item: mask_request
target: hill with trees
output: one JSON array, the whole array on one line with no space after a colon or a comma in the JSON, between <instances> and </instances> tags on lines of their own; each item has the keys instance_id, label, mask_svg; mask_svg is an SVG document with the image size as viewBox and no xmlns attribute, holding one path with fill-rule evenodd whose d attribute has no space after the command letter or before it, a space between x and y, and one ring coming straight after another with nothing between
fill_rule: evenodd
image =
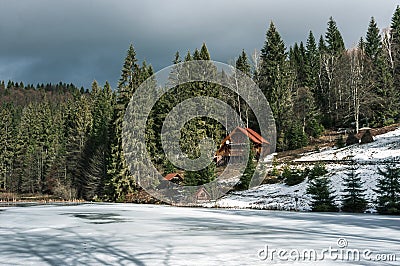
<instances>
[{"instance_id":1,"label":"hill with trees","mask_svg":"<svg viewBox=\"0 0 400 266\"><path fill-rule=\"evenodd\" d=\"M122 148L122 123L127 105L139 85L154 74L152 66L146 62L138 62L134 47L130 44L125 58L117 88L113 89L107 81L103 86L94 81L90 89L78 88L72 84L26 84L14 81L0 81L0 187L3 193L24 193L53 195L60 198L111 201L134 201L140 188L133 173L129 172ZM397 6L390 27L380 29L372 16L367 31L356 46L346 48L337 22L331 16L327 23L326 33L322 36L315 36L310 30L305 43L299 42L287 47L273 22L268 26L264 44L260 51L248 56L244 50L239 52L233 65L251 78L257 83L269 102L276 122L278 151L285 151L304 147L322 135L325 129L352 128L356 135L361 127L380 127L399 122L400 117L400 10ZM227 91L223 86L202 82L193 82L175 87L158 101L149 117L146 132L147 148L160 172L169 173L176 170L161 151L161 126L167 114L179 103L193 96L209 96L223 100L234 108L250 128L258 130L258 124L249 106L236 94ZM213 138L216 148L226 133L223 127L211 119L201 117L189 121L182 130L181 148L194 158L199 154L198 142L205 137ZM204 43L201 48L187 53L182 59L178 51L173 58L173 64L195 60L212 60L207 47ZM201 172L187 173L186 185L200 184L215 179L215 167L211 166Z\"/></svg>"}]
</instances>

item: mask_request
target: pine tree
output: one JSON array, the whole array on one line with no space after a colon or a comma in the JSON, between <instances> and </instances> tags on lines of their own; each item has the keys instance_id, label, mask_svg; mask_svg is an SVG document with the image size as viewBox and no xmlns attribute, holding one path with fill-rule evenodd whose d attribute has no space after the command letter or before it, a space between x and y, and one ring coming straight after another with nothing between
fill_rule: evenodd
<instances>
[{"instance_id":1,"label":"pine tree","mask_svg":"<svg viewBox=\"0 0 400 266\"><path fill-rule=\"evenodd\" d=\"M192 60L193 60L192 56L190 52L191 51L188 51L184 59L184 62L188 62Z\"/></svg>"},{"instance_id":2,"label":"pine tree","mask_svg":"<svg viewBox=\"0 0 400 266\"><path fill-rule=\"evenodd\" d=\"M55 162L57 154L60 148L59 143L59 134L63 134L56 128L58 121L55 120L55 109L47 98L45 93L38 107L38 116L40 122L38 146L38 151L40 158L39 164L40 168L40 181L41 185L40 187L41 193L45 193L47 194L51 193L52 184L54 179L49 172Z\"/></svg>"},{"instance_id":3,"label":"pine tree","mask_svg":"<svg viewBox=\"0 0 400 266\"><path fill-rule=\"evenodd\" d=\"M238 185L238 188L242 190L245 190L249 188L252 178L256 169L256 165L254 161L254 152L250 144L249 151L249 156L245 170L240 178L240 181Z\"/></svg>"},{"instance_id":4,"label":"pine tree","mask_svg":"<svg viewBox=\"0 0 400 266\"><path fill-rule=\"evenodd\" d=\"M367 32L365 46L365 52L367 57L372 61L375 66L377 65L379 56L382 51L382 44L381 40L382 38L380 34L379 33L379 27L378 29L377 24L375 21L374 17L371 17L371 18Z\"/></svg>"},{"instance_id":5,"label":"pine tree","mask_svg":"<svg viewBox=\"0 0 400 266\"><path fill-rule=\"evenodd\" d=\"M81 198L85 197L86 186L87 182L85 174L86 169L90 160L87 155L88 141L89 141L93 126L93 119L91 110L92 106L90 96L86 94L76 95L74 101L69 103L66 129L66 139L67 137L66 152L67 163L66 167L67 171L67 176L71 183L71 185L74 189L70 191L71 197L77 197Z\"/></svg>"},{"instance_id":6,"label":"pine tree","mask_svg":"<svg viewBox=\"0 0 400 266\"><path fill-rule=\"evenodd\" d=\"M306 45L305 69L306 80L305 81L305 86L309 87L315 94L317 92L316 91L318 83L318 77L320 65L318 48L313 34L310 30Z\"/></svg>"},{"instance_id":7,"label":"pine tree","mask_svg":"<svg viewBox=\"0 0 400 266\"><path fill-rule=\"evenodd\" d=\"M325 40L323 36L321 35L319 39L318 46L318 51L320 54L325 53L327 52L327 48Z\"/></svg>"},{"instance_id":8,"label":"pine tree","mask_svg":"<svg viewBox=\"0 0 400 266\"><path fill-rule=\"evenodd\" d=\"M301 87L305 86L307 74L306 76L305 60L306 62L306 51L302 41L299 46L296 42L294 45L289 54L289 59L291 63L291 65L293 69L296 74L296 85L297 87Z\"/></svg>"},{"instance_id":9,"label":"pine tree","mask_svg":"<svg viewBox=\"0 0 400 266\"><path fill-rule=\"evenodd\" d=\"M307 189L307 194L310 194L312 198L312 211L319 212L333 212L338 211L338 209L334 202L335 196L332 194L334 193L331 189L330 185L331 181L327 178L318 178L311 181Z\"/></svg>"},{"instance_id":10,"label":"pine tree","mask_svg":"<svg viewBox=\"0 0 400 266\"><path fill-rule=\"evenodd\" d=\"M210 60L211 58L207 47L205 43L203 43L201 48L200 51L200 59L203 60Z\"/></svg>"},{"instance_id":11,"label":"pine tree","mask_svg":"<svg viewBox=\"0 0 400 266\"><path fill-rule=\"evenodd\" d=\"M266 35L266 39L261 54L261 64L259 76L260 82L259 86L268 100L275 119L278 139L277 148L281 150L285 149L284 143L285 133L289 123L291 113L292 105L291 93L293 80L292 73L290 73L285 45L272 21Z\"/></svg>"},{"instance_id":12,"label":"pine tree","mask_svg":"<svg viewBox=\"0 0 400 266\"><path fill-rule=\"evenodd\" d=\"M194 51L192 56L193 60L202 60L202 56L204 55L200 54L200 52L196 47L195 51Z\"/></svg>"},{"instance_id":13,"label":"pine tree","mask_svg":"<svg viewBox=\"0 0 400 266\"><path fill-rule=\"evenodd\" d=\"M237 78L241 75L239 73L244 74L251 78L251 67L247 55L243 49L235 63L235 68L240 71L235 71L234 75L232 75L231 83L232 87L236 88L236 93L232 93L232 91L227 90L222 94L227 95L226 100L230 105L234 107L241 118L246 124L242 126L255 128L257 126L257 122L251 109L245 101L240 98L245 95L239 95L238 91L240 87L241 88L245 88L249 84L246 84L246 80L242 78ZM250 98L253 96L247 93L246 97ZM239 125L239 121L236 121L236 124Z\"/></svg>"},{"instance_id":14,"label":"pine tree","mask_svg":"<svg viewBox=\"0 0 400 266\"><path fill-rule=\"evenodd\" d=\"M221 125L212 119L207 117L201 117L189 120L181 130L181 136L180 143L182 151L187 154L189 158L194 159L200 157L200 149L199 144L202 139L209 138L213 139L216 148L222 136L222 130ZM176 87L161 98L159 103L166 108L158 113L162 121L167 113L173 106L172 104L177 104L189 98L201 96L220 98L221 89L219 85L204 81L194 81ZM192 74L198 75L198 80L205 80L206 77L217 76L217 71L216 67L210 60L210 54L204 42L200 50L195 49L192 56L189 51L185 58L185 62L193 60L203 60L203 62L198 62L193 70ZM185 171L185 185L198 185L210 182L215 179L215 166L212 164L204 169L197 171ZM186 75L185 69L179 69L180 66L175 66L174 71L169 78L171 84L176 84L179 78L175 73ZM168 165L168 162L164 159L163 165ZM176 63L179 59L176 55Z\"/></svg>"},{"instance_id":15,"label":"pine tree","mask_svg":"<svg viewBox=\"0 0 400 266\"><path fill-rule=\"evenodd\" d=\"M15 127L13 119L14 113L14 108L12 104L3 104L0 108L0 148L0 189L9 190L10 180L12 174L13 168L14 147L15 137L14 135L15 131Z\"/></svg>"},{"instance_id":16,"label":"pine tree","mask_svg":"<svg viewBox=\"0 0 400 266\"><path fill-rule=\"evenodd\" d=\"M95 80L92 85L92 89L90 94L91 106L92 127L82 155L81 165L82 171L82 185L83 187L81 196L86 200L101 199L108 199L107 195L110 189L110 181L107 172L108 161L111 153L110 127L113 114L114 100L113 94L108 81L102 89Z\"/></svg>"},{"instance_id":17,"label":"pine tree","mask_svg":"<svg viewBox=\"0 0 400 266\"><path fill-rule=\"evenodd\" d=\"M328 24L327 31L325 35L326 46L322 36L320 40L320 55L321 60L320 75L321 76L320 81L321 100L319 103L321 107L321 110L324 116L325 126L330 127L341 121L342 110L344 107L344 99L342 87L345 87L346 80L340 78L339 72L343 70L339 67L342 63L341 60L345 50L343 39L335 21L330 17Z\"/></svg>"},{"instance_id":18,"label":"pine tree","mask_svg":"<svg viewBox=\"0 0 400 266\"><path fill-rule=\"evenodd\" d=\"M16 175L15 178L17 192L22 193L41 193L41 187L42 177L41 166L42 152L39 141L40 139L40 130L41 130L37 104L29 103L22 111L21 121L19 125L15 149L15 163L14 161Z\"/></svg>"},{"instance_id":19,"label":"pine tree","mask_svg":"<svg viewBox=\"0 0 400 266\"><path fill-rule=\"evenodd\" d=\"M184 185L187 186L198 186L202 185L207 184L215 180L216 176L215 171L215 165L216 164L212 163L203 169L198 171L185 171L184 180Z\"/></svg>"},{"instance_id":20,"label":"pine tree","mask_svg":"<svg viewBox=\"0 0 400 266\"><path fill-rule=\"evenodd\" d=\"M332 55L339 55L345 51L345 47L343 39L341 34L338 28L336 23L332 17L330 17L328 22L328 26L325 38L327 45L327 52Z\"/></svg>"},{"instance_id":21,"label":"pine tree","mask_svg":"<svg viewBox=\"0 0 400 266\"><path fill-rule=\"evenodd\" d=\"M381 214L391 214L400 215L400 169L394 165L386 165L386 171L378 168L378 172L381 177L378 181L377 187L375 191L377 194L377 211Z\"/></svg>"},{"instance_id":22,"label":"pine tree","mask_svg":"<svg viewBox=\"0 0 400 266\"><path fill-rule=\"evenodd\" d=\"M249 76L251 75L251 66L250 66L246 52L245 52L243 48L242 52L236 61L235 65L236 69L240 70L240 71Z\"/></svg>"},{"instance_id":23,"label":"pine tree","mask_svg":"<svg viewBox=\"0 0 400 266\"><path fill-rule=\"evenodd\" d=\"M113 133L111 156L110 164L108 168L108 173L111 177L112 183L115 188L115 192L114 199L124 200L126 195L133 192L136 188L136 182L129 172L127 164L124 157L124 153L122 147L122 124L124 117L126 108L132 96L139 85L141 80L141 73L140 66L137 64L136 53L132 45L130 45L122 68L121 75L116 93L116 105L114 111L113 119L114 123L112 127Z\"/></svg>"},{"instance_id":24,"label":"pine tree","mask_svg":"<svg viewBox=\"0 0 400 266\"><path fill-rule=\"evenodd\" d=\"M347 174L346 172L347 177L344 178L344 185L345 187L343 191L344 193L342 200L342 211L347 212L351 212L360 213L364 212L367 206L367 201L364 193L366 190L362 188L364 183L359 176L359 173L356 172L356 168L354 165Z\"/></svg>"},{"instance_id":25,"label":"pine tree","mask_svg":"<svg viewBox=\"0 0 400 266\"><path fill-rule=\"evenodd\" d=\"M173 65L174 63L175 65L181 63L181 60L180 55L178 50L175 55L175 57L173 61Z\"/></svg>"},{"instance_id":26,"label":"pine tree","mask_svg":"<svg viewBox=\"0 0 400 266\"><path fill-rule=\"evenodd\" d=\"M397 6L397 7L392 17L391 22L391 32L390 32L392 37L391 44L393 60L393 67L392 72L393 70L394 85L395 89L400 87L400 6Z\"/></svg>"}]
</instances>

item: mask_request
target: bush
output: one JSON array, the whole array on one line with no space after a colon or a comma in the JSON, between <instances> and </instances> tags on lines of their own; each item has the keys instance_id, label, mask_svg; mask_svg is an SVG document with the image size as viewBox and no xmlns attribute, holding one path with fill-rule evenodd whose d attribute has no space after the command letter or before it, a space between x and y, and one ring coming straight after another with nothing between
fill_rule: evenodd
<instances>
[{"instance_id":1,"label":"bush","mask_svg":"<svg viewBox=\"0 0 400 266\"><path fill-rule=\"evenodd\" d=\"M316 120L318 119L313 119L307 123L306 132L308 135L313 137L316 138L320 137L323 133L325 129L322 124L321 124Z\"/></svg>"},{"instance_id":2,"label":"bush","mask_svg":"<svg viewBox=\"0 0 400 266\"><path fill-rule=\"evenodd\" d=\"M277 176L279 176L279 172L277 168L278 162L275 156L274 156L272 164L273 166L273 168L271 172L271 176L279 177Z\"/></svg>"},{"instance_id":3,"label":"bush","mask_svg":"<svg viewBox=\"0 0 400 266\"><path fill-rule=\"evenodd\" d=\"M343 135L340 135L339 138L336 139L336 144L335 142L336 147L341 148L345 147L345 143L346 144L344 140Z\"/></svg>"},{"instance_id":4,"label":"bush","mask_svg":"<svg viewBox=\"0 0 400 266\"><path fill-rule=\"evenodd\" d=\"M360 141L354 133L353 134L349 134L349 135L346 141L346 145L348 146L356 144L359 144Z\"/></svg>"},{"instance_id":5,"label":"bush","mask_svg":"<svg viewBox=\"0 0 400 266\"><path fill-rule=\"evenodd\" d=\"M296 169L292 169L289 167L285 167L283 172L281 176L284 181L286 185L291 186L299 184L303 182L307 176L307 172Z\"/></svg>"},{"instance_id":6,"label":"bush","mask_svg":"<svg viewBox=\"0 0 400 266\"><path fill-rule=\"evenodd\" d=\"M372 134L370 130L367 130L363 135L361 138L361 144L372 143L374 140Z\"/></svg>"},{"instance_id":7,"label":"bush","mask_svg":"<svg viewBox=\"0 0 400 266\"><path fill-rule=\"evenodd\" d=\"M288 150L292 150L304 147L308 144L308 140L307 136L303 131L301 126L297 125L292 125L289 130L285 136Z\"/></svg>"},{"instance_id":8,"label":"bush","mask_svg":"<svg viewBox=\"0 0 400 266\"><path fill-rule=\"evenodd\" d=\"M324 164L322 163L318 163L314 165L314 166L310 171L308 176L310 181L311 180L312 180L323 176L327 174L328 172Z\"/></svg>"},{"instance_id":9,"label":"bush","mask_svg":"<svg viewBox=\"0 0 400 266\"><path fill-rule=\"evenodd\" d=\"M395 120L392 118L386 118L388 119L384 119L383 126L386 126L391 125L395 123Z\"/></svg>"}]
</instances>

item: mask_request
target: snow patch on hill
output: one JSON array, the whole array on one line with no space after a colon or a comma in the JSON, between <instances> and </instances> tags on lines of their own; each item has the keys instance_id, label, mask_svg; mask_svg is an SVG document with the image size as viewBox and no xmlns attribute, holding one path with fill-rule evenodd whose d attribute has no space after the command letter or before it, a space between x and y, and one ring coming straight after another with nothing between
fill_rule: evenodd
<instances>
[{"instance_id":1,"label":"snow patch on hill","mask_svg":"<svg viewBox=\"0 0 400 266\"><path fill-rule=\"evenodd\" d=\"M315 161L329 161L326 165L328 172L327 176L332 180L332 187L338 196L336 202L339 206L343 188L343 180L350 167L348 164L343 164L343 160L347 161L354 160L358 166L356 171L365 183L366 195L370 203L368 212L375 212L373 203L376 198L376 194L373 190L376 186L378 177L378 168L383 169L387 163L400 158L400 128L393 131L375 137L373 143L358 145L353 145L339 149L335 148L330 148L320 152L316 152L305 154L295 162L299 163L307 163ZM308 179L300 184L295 186L288 186L284 184L272 184L262 185L243 192L235 192L224 197L213 203L206 204L207 207L243 208L289 210L310 211L310 196L305 193L308 185Z\"/></svg>"}]
</instances>

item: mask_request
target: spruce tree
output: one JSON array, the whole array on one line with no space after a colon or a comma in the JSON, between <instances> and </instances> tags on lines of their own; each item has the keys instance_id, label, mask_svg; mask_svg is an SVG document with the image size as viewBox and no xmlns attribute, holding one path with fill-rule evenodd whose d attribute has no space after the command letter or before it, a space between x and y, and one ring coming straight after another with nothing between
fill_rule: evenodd
<instances>
[{"instance_id":1,"label":"spruce tree","mask_svg":"<svg viewBox=\"0 0 400 266\"><path fill-rule=\"evenodd\" d=\"M332 17L330 17L328 22L328 26L325 38L327 45L327 52L332 55L339 55L343 52L345 51L345 47L343 39L341 34L338 28L336 23Z\"/></svg>"},{"instance_id":2,"label":"spruce tree","mask_svg":"<svg viewBox=\"0 0 400 266\"><path fill-rule=\"evenodd\" d=\"M85 198L86 200L101 199L108 199L109 188L110 184L109 176L107 172L108 162L111 154L110 129L113 112L114 103L113 102L113 94L109 84L107 81L104 87L100 87L95 80L92 85L92 89L90 93L91 107L92 127L88 139L83 152L83 159L81 160L83 189L81 197Z\"/></svg>"},{"instance_id":3,"label":"spruce tree","mask_svg":"<svg viewBox=\"0 0 400 266\"><path fill-rule=\"evenodd\" d=\"M216 164L212 163L203 169L198 171L185 171L184 178L184 185L187 186L198 186L202 185L207 184L215 180L216 176L215 171L215 165Z\"/></svg>"},{"instance_id":4,"label":"spruce tree","mask_svg":"<svg viewBox=\"0 0 400 266\"><path fill-rule=\"evenodd\" d=\"M400 170L397 166L393 165L387 165L385 170L378 168L378 172L381 177L378 181L377 187L375 191L377 194L377 211L381 214L387 214L400 215Z\"/></svg>"},{"instance_id":5,"label":"spruce tree","mask_svg":"<svg viewBox=\"0 0 400 266\"><path fill-rule=\"evenodd\" d=\"M249 156L245 170L240 178L240 181L238 185L238 188L242 190L245 190L249 188L252 178L256 169L256 165L254 161L254 152L250 144L249 151Z\"/></svg>"},{"instance_id":6,"label":"spruce tree","mask_svg":"<svg viewBox=\"0 0 400 266\"><path fill-rule=\"evenodd\" d=\"M360 176L359 178L359 173L356 172L356 167L352 166L349 172L345 174L348 176L343 179L345 187L343 191L344 192L342 200L342 211L346 212L363 213L367 206L367 202L364 192L366 191L363 187L364 182L362 182Z\"/></svg>"},{"instance_id":7,"label":"spruce tree","mask_svg":"<svg viewBox=\"0 0 400 266\"><path fill-rule=\"evenodd\" d=\"M330 127L337 124L341 120L342 110L344 107L344 96L342 87L346 86L347 80L342 79L340 76L342 69L342 63L341 59L344 54L345 50L344 42L340 32L335 22L331 16L328 22L327 31L325 35L325 42L321 37L320 42L321 65L320 82L321 99L324 99L320 102L321 110L324 116L324 126Z\"/></svg>"},{"instance_id":8,"label":"spruce tree","mask_svg":"<svg viewBox=\"0 0 400 266\"><path fill-rule=\"evenodd\" d=\"M381 121L391 112L387 110L393 108L390 108L392 100L390 94L392 86L391 81L389 77L390 73L382 46L382 38L379 33L379 29L373 17L372 17L369 24L366 36L365 49L365 54L367 58L367 66L369 70L369 75L371 79L371 91L373 94L370 104L372 112L371 119L371 123L378 126L383 124Z\"/></svg>"},{"instance_id":9,"label":"spruce tree","mask_svg":"<svg viewBox=\"0 0 400 266\"><path fill-rule=\"evenodd\" d=\"M9 190L9 186L11 181L10 179L12 175L13 166L14 148L15 137L14 136L15 130L14 117L14 108L12 104L3 104L0 108L0 148L0 189Z\"/></svg>"},{"instance_id":10,"label":"spruce tree","mask_svg":"<svg viewBox=\"0 0 400 266\"><path fill-rule=\"evenodd\" d=\"M319 66L320 62L319 61L319 54L317 45L313 34L311 30L307 39L306 46L305 68L305 76L306 74L305 86L309 87L315 94L316 91L318 82Z\"/></svg>"},{"instance_id":11,"label":"spruce tree","mask_svg":"<svg viewBox=\"0 0 400 266\"><path fill-rule=\"evenodd\" d=\"M22 193L41 193L41 169L40 165L41 159L41 153L39 140L40 138L40 123L37 104L30 103L23 109L20 123L18 128L17 141L15 146L16 156L15 167L16 173L15 177L17 185L17 192Z\"/></svg>"},{"instance_id":12,"label":"spruce tree","mask_svg":"<svg viewBox=\"0 0 400 266\"><path fill-rule=\"evenodd\" d=\"M318 46L318 52L321 54L327 52L327 48L325 40L323 36L321 35L319 39Z\"/></svg>"},{"instance_id":13,"label":"spruce tree","mask_svg":"<svg viewBox=\"0 0 400 266\"><path fill-rule=\"evenodd\" d=\"M306 57L306 51L302 41L299 46L296 42L294 45L292 49L290 49L289 58L293 69L296 74L296 85L297 87L301 87L305 86L307 74L306 76L306 69L305 65Z\"/></svg>"},{"instance_id":14,"label":"spruce tree","mask_svg":"<svg viewBox=\"0 0 400 266\"><path fill-rule=\"evenodd\" d=\"M292 103L291 94L293 78L288 65L285 45L272 21L266 34L266 38L263 49L261 51L261 64L259 76L260 83L259 86L268 100L275 119L278 139L277 144L277 148L281 150L285 149L285 134L289 125L292 108Z\"/></svg>"},{"instance_id":15,"label":"spruce tree","mask_svg":"<svg viewBox=\"0 0 400 266\"><path fill-rule=\"evenodd\" d=\"M187 122L181 130L181 136L180 143L183 152L187 154L189 158L194 159L200 157L200 149L199 144L202 139L209 138L214 139L215 149L216 147L222 137L222 129L221 125L211 118L205 117L198 118L195 118ZM204 96L216 98L221 98L221 88L219 85L211 83L207 81L194 81L178 86L178 93L174 96L178 97L179 102L193 97ZM217 69L210 60L211 57L205 43L203 43L200 50L196 49L191 57L189 52L184 61L199 60L205 61L195 65L200 69L195 69L200 80L204 80L206 77L215 76L217 75ZM212 163L203 169L198 171L186 171L184 177L185 175L185 185L199 185L207 183L215 179L215 165Z\"/></svg>"},{"instance_id":16,"label":"spruce tree","mask_svg":"<svg viewBox=\"0 0 400 266\"><path fill-rule=\"evenodd\" d=\"M311 204L312 211L319 212L334 212L338 211L338 209L334 202L335 197L334 193L331 188L331 182L328 178L322 177L323 178L318 178L310 181L310 183L307 189L307 194L310 194L312 198L312 206Z\"/></svg>"},{"instance_id":17,"label":"spruce tree","mask_svg":"<svg viewBox=\"0 0 400 266\"><path fill-rule=\"evenodd\" d=\"M210 60L211 58L207 47L205 43L203 43L201 48L200 51L200 59L203 60Z\"/></svg>"},{"instance_id":18,"label":"spruce tree","mask_svg":"<svg viewBox=\"0 0 400 266\"><path fill-rule=\"evenodd\" d=\"M244 95L235 94L230 91L225 91L224 93L227 97L226 101L235 108L237 112L244 122L246 127L257 128L257 122L255 117L251 109L245 101L241 99ZM241 72L251 78L251 67L246 53L243 49L235 63L235 68ZM233 76L232 82L232 86L236 88L236 93L239 89L239 87L244 88L249 85L241 78L238 79L239 72L235 72ZM246 97L250 98L253 96L247 93ZM239 121L235 122L239 125Z\"/></svg>"},{"instance_id":19,"label":"spruce tree","mask_svg":"<svg viewBox=\"0 0 400 266\"><path fill-rule=\"evenodd\" d=\"M393 67L392 72L393 70L394 85L397 89L398 88L400 87L400 6L397 6L397 7L392 17L391 22L391 31L390 33L392 37L391 44L393 60Z\"/></svg>"},{"instance_id":20,"label":"spruce tree","mask_svg":"<svg viewBox=\"0 0 400 266\"><path fill-rule=\"evenodd\" d=\"M136 53L131 43L129 48L122 68L121 75L116 93L116 103L113 116L113 134L110 164L108 168L108 173L111 177L112 183L115 188L115 199L124 200L126 195L133 192L136 188L136 183L129 171L125 158L122 146L122 124L124 117L126 108L137 87L139 86L141 77L140 78L141 73L140 66L137 64Z\"/></svg>"},{"instance_id":21,"label":"spruce tree","mask_svg":"<svg viewBox=\"0 0 400 266\"><path fill-rule=\"evenodd\" d=\"M375 20L373 16L371 18L367 32L365 44L365 53L367 57L372 61L375 66L377 65L379 56L382 51L382 47L381 36L379 33L379 29Z\"/></svg>"},{"instance_id":22,"label":"spruce tree","mask_svg":"<svg viewBox=\"0 0 400 266\"><path fill-rule=\"evenodd\" d=\"M192 56L190 52L191 51L188 51L184 59L184 62L188 62L192 60L193 60Z\"/></svg>"},{"instance_id":23,"label":"spruce tree","mask_svg":"<svg viewBox=\"0 0 400 266\"><path fill-rule=\"evenodd\" d=\"M245 52L243 48L242 52L236 61L235 65L236 69L240 70L240 71L249 76L251 75L251 66L250 66L246 52Z\"/></svg>"},{"instance_id":24,"label":"spruce tree","mask_svg":"<svg viewBox=\"0 0 400 266\"><path fill-rule=\"evenodd\" d=\"M80 95L76 95L74 101L69 104L67 113L68 113L66 129L66 136L67 140L66 153L67 158L66 161L67 176L70 180L72 186L74 187L75 191L71 191L71 196L81 198L85 197L86 179L85 173L87 166L88 160L90 160L87 156L86 149L88 148L88 144L93 126L93 121L91 109L92 108L91 103L90 95L84 94Z\"/></svg>"}]
</instances>

